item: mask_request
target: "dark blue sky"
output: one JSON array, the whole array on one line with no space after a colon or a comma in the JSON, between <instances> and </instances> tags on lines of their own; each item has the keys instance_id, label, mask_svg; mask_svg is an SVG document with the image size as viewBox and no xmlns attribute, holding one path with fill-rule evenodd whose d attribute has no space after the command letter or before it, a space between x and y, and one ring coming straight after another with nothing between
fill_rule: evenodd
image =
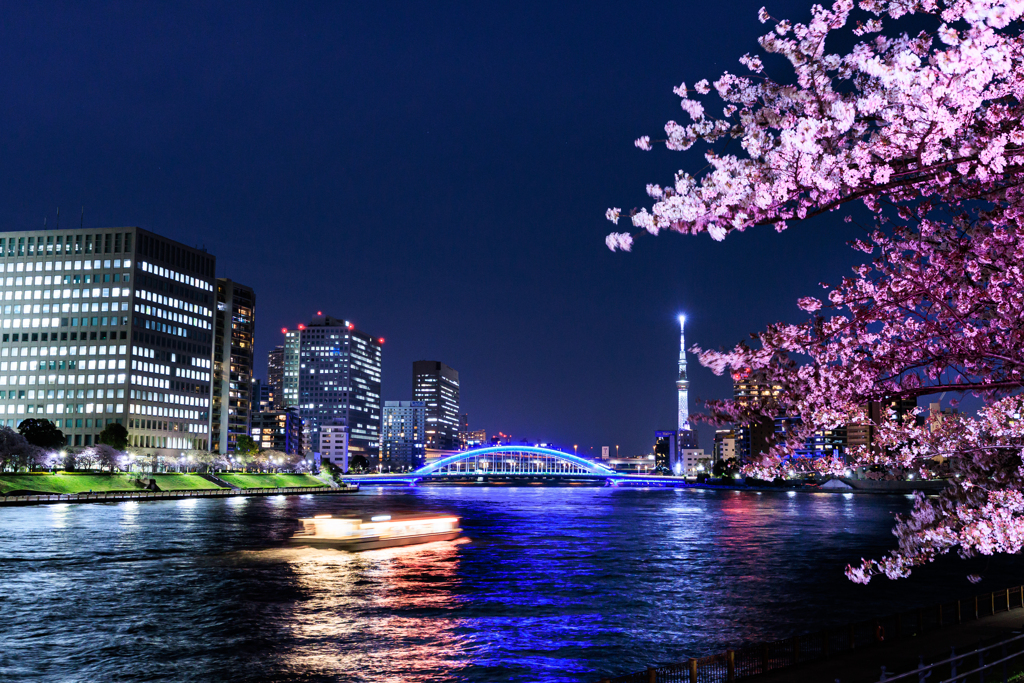
<instances>
[{"instance_id":1,"label":"dark blue sky","mask_svg":"<svg viewBox=\"0 0 1024 683\"><path fill-rule=\"evenodd\" d=\"M266 351L281 340L280 328L307 321L317 310L350 320L369 333L384 337L384 399L410 399L412 360L439 359L459 369L471 427L582 448L621 444L623 454L647 451L655 430L674 426L678 312L688 314L688 340L708 346L731 345L773 319L800 319L794 300L823 280L835 281L854 257L845 246L851 229L832 216L779 235L767 228L713 243L707 236L640 238L632 254L611 254L604 245L606 207L643 205L646 182L669 182L674 169L702 166L700 155L637 151L631 141L642 133L658 136L666 119L683 117L672 86L742 69L735 59L756 47L758 3L478 4L474 5L311 3L220 5L172 3L9 3L0 8L0 137L0 215L4 229L33 229L61 209L62 223L77 226L83 204L86 226L138 225L215 253L219 273L257 288L257 374L265 377ZM730 392L729 380L714 377L691 358L691 397L721 397ZM810 4L791 0L769 5L772 14L805 21Z\"/></svg>"}]
</instances>

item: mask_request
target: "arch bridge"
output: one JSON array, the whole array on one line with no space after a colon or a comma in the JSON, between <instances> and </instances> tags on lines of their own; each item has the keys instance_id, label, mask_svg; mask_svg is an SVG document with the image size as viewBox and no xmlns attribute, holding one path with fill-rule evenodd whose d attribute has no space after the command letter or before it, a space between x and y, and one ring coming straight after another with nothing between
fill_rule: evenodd
<instances>
[{"instance_id":1,"label":"arch bridge","mask_svg":"<svg viewBox=\"0 0 1024 683\"><path fill-rule=\"evenodd\" d=\"M630 484L647 486L684 484L683 480L671 477L654 477L622 474L604 465L567 453L544 447L507 445L479 448L462 452L437 460L409 473L353 476L354 481L364 484L414 484L424 481L436 482L449 481L494 481L518 479L588 481L613 485Z\"/></svg>"}]
</instances>

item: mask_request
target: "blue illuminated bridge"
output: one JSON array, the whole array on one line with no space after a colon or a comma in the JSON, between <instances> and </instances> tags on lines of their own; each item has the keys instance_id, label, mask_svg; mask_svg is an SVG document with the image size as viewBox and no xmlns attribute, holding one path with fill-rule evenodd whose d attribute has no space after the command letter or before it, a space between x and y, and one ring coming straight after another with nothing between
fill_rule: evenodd
<instances>
[{"instance_id":1,"label":"blue illuminated bridge","mask_svg":"<svg viewBox=\"0 0 1024 683\"><path fill-rule=\"evenodd\" d=\"M435 461L409 473L389 474L348 475L349 480L362 484L388 484L413 485L418 483L463 482L477 482L498 483L505 481L529 481L558 483L585 482L609 485L666 486L686 486L685 480L680 477L637 475L619 473L605 466L568 453L541 447L508 445L480 448L466 451Z\"/></svg>"}]
</instances>

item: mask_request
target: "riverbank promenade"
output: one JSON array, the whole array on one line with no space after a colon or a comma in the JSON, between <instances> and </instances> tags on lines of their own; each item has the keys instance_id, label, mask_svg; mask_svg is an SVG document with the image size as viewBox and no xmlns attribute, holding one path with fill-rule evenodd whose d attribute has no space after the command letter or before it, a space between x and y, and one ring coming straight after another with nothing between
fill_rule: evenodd
<instances>
[{"instance_id":1,"label":"riverbank promenade","mask_svg":"<svg viewBox=\"0 0 1024 683\"><path fill-rule=\"evenodd\" d=\"M814 683L873 683L912 672L916 681L918 667L936 665L937 680L978 667L998 665L1001 671L989 671L989 680L997 680L996 673L1009 675L1024 670L1024 586L1018 586L846 625L793 636L783 640L750 644L720 653L659 666L608 679L601 683L730 683L737 680L777 683L792 681Z\"/></svg>"},{"instance_id":2,"label":"riverbank promenade","mask_svg":"<svg viewBox=\"0 0 1024 683\"><path fill-rule=\"evenodd\" d=\"M1017 633L1024 632L1024 611L1018 607L1009 611L951 626L919 636L908 637L895 642L886 642L870 648L846 651L824 659L745 678L752 683L837 683L874 683L882 679L882 666L886 670L888 678L917 669L922 657L925 665L949 658L953 649L958 654L966 654L982 642L1003 640ZM977 667L977 656L968 656L961 669L966 670ZM992 681L1003 680L995 671L985 678ZM1011 671L1019 671L1022 663L1018 660ZM989 659L998 659L997 654L990 654Z\"/></svg>"}]
</instances>

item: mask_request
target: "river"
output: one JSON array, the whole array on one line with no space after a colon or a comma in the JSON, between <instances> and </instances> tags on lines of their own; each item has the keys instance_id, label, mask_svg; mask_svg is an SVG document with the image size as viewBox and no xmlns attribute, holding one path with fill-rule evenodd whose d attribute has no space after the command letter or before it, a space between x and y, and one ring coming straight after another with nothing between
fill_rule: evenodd
<instances>
[{"instance_id":1,"label":"river","mask_svg":"<svg viewBox=\"0 0 1024 683\"><path fill-rule=\"evenodd\" d=\"M951 559L926 568L909 580L857 586L843 578L844 565L861 557L877 557L893 544L892 514L910 510L907 496L590 488L428 486L411 489L374 489L348 496L283 496L0 508L0 681L319 681L590 681L755 640L776 638L1021 582L1021 558ZM355 553L282 547L297 518L312 514L449 512L462 517L466 540ZM979 586L965 580L970 571L985 577Z\"/></svg>"}]
</instances>

